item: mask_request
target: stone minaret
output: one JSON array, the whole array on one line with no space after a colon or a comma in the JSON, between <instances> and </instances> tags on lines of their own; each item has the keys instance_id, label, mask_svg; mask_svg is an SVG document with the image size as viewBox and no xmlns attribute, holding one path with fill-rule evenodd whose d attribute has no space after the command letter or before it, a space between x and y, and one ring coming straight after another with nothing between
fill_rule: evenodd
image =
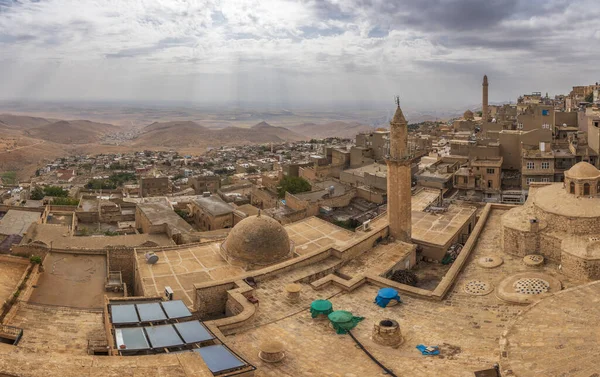
<instances>
[{"instance_id":1,"label":"stone minaret","mask_svg":"<svg viewBox=\"0 0 600 377\"><path fill-rule=\"evenodd\" d=\"M484 123L488 121L488 80L487 75L484 75L483 80L482 89L482 120Z\"/></svg>"},{"instance_id":2,"label":"stone minaret","mask_svg":"<svg viewBox=\"0 0 600 377\"><path fill-rule=\"evenodd\" d=\"M389 223L389 234L396 239L407 242L411 242L411 157L408 147L408 124L403 114L398 101L398 106L394 116L390 123L390 147L389 156L387 159L387 208Z\"/></svg>"}]
</instances>

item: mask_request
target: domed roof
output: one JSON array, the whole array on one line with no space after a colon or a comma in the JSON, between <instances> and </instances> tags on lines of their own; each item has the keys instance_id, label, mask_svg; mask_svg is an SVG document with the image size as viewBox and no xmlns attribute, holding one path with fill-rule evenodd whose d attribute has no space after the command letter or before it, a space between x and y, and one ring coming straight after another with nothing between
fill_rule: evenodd
<instances>
[{"instance_id":1,"label":"domed roof","mask_svg":"<svg viewBox=\"0 0 600 377\"><path fill-rule=\"evenodd\" d=\"M464 119L467 120L473 120L474 116L474 113L470 110L466 110L463 115Z\"/></svg>"},{"instance_id":2,"label":"domed roof","mask_svg":"<svg viewBox=\"0 0 600 377\"><path fill-rule=\"evenodd\" d=\"M273 218L259 214L256 216L250 216L244 219L234 226L222 246L223 250L226 254L228 259L239 260L250 265L267 265L276 263L289 257L291 250L291 245L287 232L283 226Z\"/></svg>"},{"instance_id":3,"label":"domed roof","mask_svg":"<svg viewBox=\"0 0 600 377\"><path fill-rule=\"evenodd\" d=\"M564 173L568 178L579 179L595 179L600 175L600 171L595 167L589 163L584 161L581 161Z\"/></svg>"}]
</instances>

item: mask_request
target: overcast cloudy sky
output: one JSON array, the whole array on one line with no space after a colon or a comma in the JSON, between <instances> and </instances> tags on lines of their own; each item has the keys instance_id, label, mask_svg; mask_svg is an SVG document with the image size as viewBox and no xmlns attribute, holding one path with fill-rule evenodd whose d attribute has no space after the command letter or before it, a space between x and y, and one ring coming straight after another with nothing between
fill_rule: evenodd
<instances>
[{"instance_id":1,"label":"overcast cloudy sky","mask_svg":"<svg viewBox=\"0 0 600 377\"><path fill-rule=\"evenodd\" d=\"M255 101L274 104L376 101L390 102L396 92L409 106L428 107L435 102L443 107L479 103L482 74L490 76L490 101L514 100L520 93L534 91L555 93L568 92L570 86L600 81L600 0L213 0L0 0L0 99L185 100L202 102Z\"/></svg>"}]
</instances>

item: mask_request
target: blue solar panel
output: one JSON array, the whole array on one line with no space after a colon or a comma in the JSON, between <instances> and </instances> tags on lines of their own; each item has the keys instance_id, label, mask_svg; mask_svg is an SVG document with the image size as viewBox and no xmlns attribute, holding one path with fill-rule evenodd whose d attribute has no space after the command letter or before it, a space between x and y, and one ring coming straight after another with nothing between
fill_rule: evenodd
<instances>
[{"instance_id":1,"label":"blue solar panel","mask_svg":"<svg viewBox=\"0 0 600 377\"><path fill-rule=\"evenodd\" d=\"M172 325L163 325L159 326L150 326L144 328L146 332L152 348L160 348L180 346L184 344L184 342L179 336L175 330Z\"/></svg>"},{"instance_id":2,"label":"blue solar panel","mask_svg":"<svg viewBox=\"0 0 600 377\"><path fill-rule=\"evenodd\" d=\"M188 322L178 323L174 325L177 330L187 345L188 344L207 341L215 338L205 327L201 322L197 321L190 321Z\"/></svg>"},{"instance_id":3,"label":"blue solar panel","mask_svg":"<svg viewBox=\"0 0 600 377\"><path fill-rule=\"evenodd\" d=\"M181 318L190 317L192 314L184 303L180 299L175 301L166 301L161 303L162 306L169 319L174 319Z\"/></svg>"},{"instance_id":4,"label":"blue solar panel","mask_svg":"<svg viewBox=\"0 0 600 377\"><path fill-rule=\"evenodd\" d=\"M159 303L148 303L146 304L136 304L137 309L139 313L140 318L140 322L147 322L162 321L167 319L167 318Z\"/></svg>"},{"instance_id":5,"label":"blue solar panel","mask_svg":"<svg viewBox=\"0 0 600 377\"><path fill-rule=\"evenodd\" d=\"M134 305L111 305L111 320L113 324L125 324L138 323L139 319Z\"/></svg>"},{"instance_id":6,"label":"blue solar panel","mask_svg":"<svg viewBox=\"0 0 600 377\"><path fill-rule=\"evenodd\" d=\"M200 354L207 366L213 374L217 373L221 373L242 367L247 364L241 360L229 350L229 349L222 345L213 345L210 346L194 349L194 351Z\"/></svg>"},{"instance_id":7,"label":"blue solar panel","mask_svg":"<svg viewBox=\"0 0 600 377\"><path fill-rule=\"evenodd\" d=\"M115 329L115 337L117 348L121 351L128 351L145 350L150 348L144 332L142 328L139 328L131 328Z\"/></svg>"}]
</instances>

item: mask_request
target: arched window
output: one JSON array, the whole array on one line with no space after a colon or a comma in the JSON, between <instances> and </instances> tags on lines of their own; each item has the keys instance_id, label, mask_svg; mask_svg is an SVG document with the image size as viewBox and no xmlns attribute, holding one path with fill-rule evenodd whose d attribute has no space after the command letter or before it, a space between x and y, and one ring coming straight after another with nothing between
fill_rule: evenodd
<instances>
[{"instance_id":1,"label":"arched window","mask_svg":"<svg viewBox=\"0 0 600 377\"><path fill-rule=\"evenodd\" d=\"M585 196L589 196L590 194L590 185L589 183L585 183L583 187L583 195Z\"/></svg>"},{"instance_id":2,"label":"arched window","mask_svg":"<svg viewBox=\"0 0 600 377\"><path fill-rule=\"evenodd\" d=\"M599 195L600 195L600 181L597 182L596 194Z\"/></svg>"},{"instance_id":3,"label":"arched window","mask_svg":"<svg viewBox=\"0 0 600 377\"><path fill-rule=\"evenodd\" d=\"M571 181L570 184L570 191L568 191L572 194L576 193L575 192L575 183Z\"/></svg>"}]
</instances>

